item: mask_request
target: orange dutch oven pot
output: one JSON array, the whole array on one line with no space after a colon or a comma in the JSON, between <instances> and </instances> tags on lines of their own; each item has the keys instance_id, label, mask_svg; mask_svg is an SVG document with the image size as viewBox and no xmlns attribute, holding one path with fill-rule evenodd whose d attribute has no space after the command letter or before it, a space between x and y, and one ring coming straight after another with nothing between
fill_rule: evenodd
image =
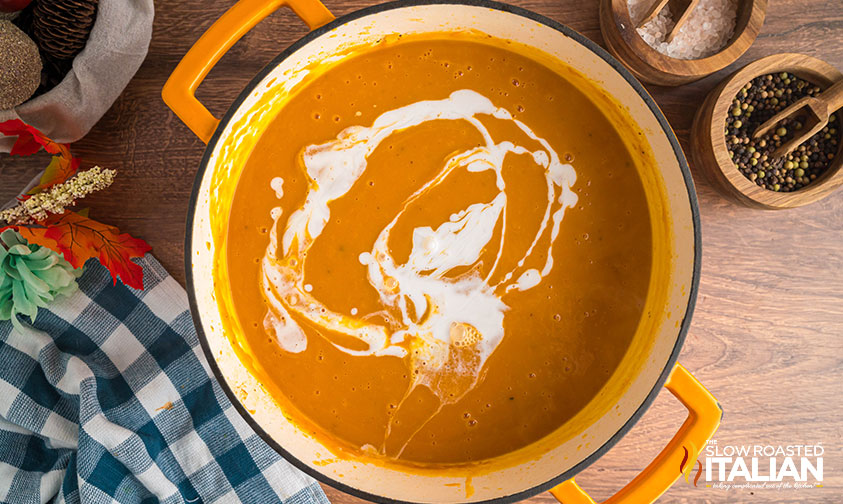
<instances>
[{"instance_id":1,"label":"orange dutch oven pot","mask_svg":"<svg viewBox=\"0 0 843 504\"><path fill-rule=\"evenodd\" d=\"M568 27L524 9L485 0L408 0L372 6L336 19L318 0L240 0L206 31L180 62L163 89L163 100L207 146L192 192L186 235L186 267L192 311L203 348L215 376L242 417L271 446L302 471L347 493L377 502L514 502L548 490L563 504L594 503L572 478L600 457L625 435L665 386L688 410L687 418L658 457L606 503L641 504L656 501L681 475L680 468L693 462L719 425L722 413L713 396L676 360L689 327L698 287L701 255L699 214L693 182L684 155L666 119L639 82L603 49ZM650 205L655 247L669 247L671 261L654 261L655 286L666 302L647 313L648 330L637 334L624 360L595 399L586 408L535 447L529 460L435 471L338 456L288 418L238 358L237 339L222 329L225 294L214 281L232 189L238 170L261 134L265 122L306 77L307 65L341 58L349 47L370 45L388 34L474 30L530 46L582 72L625 107L653 155L656 169L644 178L645 186L660 187L647 195L658 200ZM214 117L195 97L196 89L220 57L249 30L271 13L283 6L289 7L313 30L270 62L238 96L221 121Z\"/></svg>"}]
</instances>

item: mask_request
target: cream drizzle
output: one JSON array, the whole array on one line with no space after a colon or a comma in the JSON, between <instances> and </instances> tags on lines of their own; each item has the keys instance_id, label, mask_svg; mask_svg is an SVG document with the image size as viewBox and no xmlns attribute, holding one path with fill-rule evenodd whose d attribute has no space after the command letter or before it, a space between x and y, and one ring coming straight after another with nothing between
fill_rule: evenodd
<instances>
[{"instance_id":1,"label":"cream drizzle","mask_svg":"<svg viewBox=\"0 0 843 504\"><path fill-rule=\"evenodd\" d=\"M479 382L483 365L504 336L503 319L507 306L501 298L506 293L534 288L553 268L552 248L566 209L577 205L577 196L571 189L577 177L571 164L563 164L549 143L508 112L473 90L459 90L442 100L421 101L381 114L370 127L352 126L342 131L335 140L305 148L302 158L310 182L304 204L288 217L282 238L280 255L277 231L281 209L272 209L274 223L262 265L262 287L269 306L264 322L265 329L275 335L282 349L295 353L305 351L308 339L296 320L316 326L336 348L351 355L408 357L413 379L405 397L420 384L426 386L440 399L440 406L457 402ZM380 233L371 250L360 254L360 263L367 268L369 282L377 291L384 309L376 313L358 316L355 308L350 315L332 311L312 295L312 289L304 280L306 255L330 219L329 203L344 196L366 171L368 158L391 134L432 120L467 120L483 137L486 144L452 156L438 173L405 201L402 210ZM437 227L419 227L413 231L411 252L407 263L397 265L388 248L389 236L405 209L460 168L472 172L493 171L499 193L490 201L471 204ZM547 188L547 203L541 224L531 244L514 269L506 273L496 285L490 285L505 245L507 193L502 171L507 154L529 155L544 172ZM486 115L513 122L521 131L543 148L533 151L508 141L496 143L477 115ZM500 243L495 262L484 279L478 272L478 262L502 220ZM527 260L547 234L546 260L541 269L523 269ZM330 340L330 332L352 337L360 341L362 349L352 349ZM271 185L279 199L283 197L283 180L276 176ZM459 267L470 267L468 272L449 278L448 273ZM387 324L373 323L373 315L381 315Z\"/></svg>"}]
</instances>

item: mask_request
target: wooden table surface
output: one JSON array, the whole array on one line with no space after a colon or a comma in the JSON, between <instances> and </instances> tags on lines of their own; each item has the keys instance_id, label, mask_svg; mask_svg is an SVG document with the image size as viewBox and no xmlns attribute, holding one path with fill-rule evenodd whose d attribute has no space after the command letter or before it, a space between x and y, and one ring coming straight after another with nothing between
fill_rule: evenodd
<instances>
[{"instance_id":1,"label":"wooden table surface","mask_svg":"<svg viewBox=\"0 0 843 504\"><path fill-rule=\"evenodd\" d=\"M716 193L692 163L702 214L704 256L701 285L694 321L679 360L717 396L726 413L716 438L720 444L824 444L824 487L804 490L722 490L690 486L680 479L659 502L843 503L843 239L843 190L819 203L800 209L776 212L754 210L735 205ZM200 34L232 4L232 0L157 2L153 38L147 60L118 101L87 137L74 145L74 152L90 163L119 170L114 187L88 201L93 216L149 241L155 254L179 281L183 281L183 235L189 192L205 146L166 108L160 98L161 87L178 61ZM777 52L798 52L817 56L843 69L843 3L839 0L772 0L762 33L747 54L729 68L696 83L676 88L649 87L686 149L693 115L707 92L739 65ZM576 479L597 499L605 499L637 474L663 446L683 420L686 411L664 390L642 419L618 445ZM307 30L289 11L281 10L250 33L224 57L199 89L200 99L219 115L262 66ZM596 0L510 0L566 24L602 45ZM0 160L0 202L10 197L45 164L44 159L22 159L1 155ZM338 16L376 2L371 0L325 0L326 5ZM359 500L327 487L328 496L335 504L349 504ZM529 502L555 502L547 493Z\"/></svg>"}]
</instances>

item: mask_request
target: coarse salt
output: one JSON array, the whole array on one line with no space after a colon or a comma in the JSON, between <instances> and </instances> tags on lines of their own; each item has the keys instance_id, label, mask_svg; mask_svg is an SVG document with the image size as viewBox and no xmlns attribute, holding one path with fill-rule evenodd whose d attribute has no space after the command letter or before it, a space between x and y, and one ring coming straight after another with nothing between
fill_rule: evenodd
<instances>
[{"instance_id":1,"label":"coarse salt","mask_svg":"<svg viewBox=\"0 0 843 504\"><path fill-rule=\"evenodd\" d=\"M663 8L656 17L637 30L646 43L663 54L678 59L698 59L713 55L726 45L734 33L737 14L737 0L700 0L696 8L691 11L687 20L670 43L665 42L665 38L675 24L669 8ZM634 25L638 24L654 0L628 0L630 15Z\"/></svg>"}]
</instances>

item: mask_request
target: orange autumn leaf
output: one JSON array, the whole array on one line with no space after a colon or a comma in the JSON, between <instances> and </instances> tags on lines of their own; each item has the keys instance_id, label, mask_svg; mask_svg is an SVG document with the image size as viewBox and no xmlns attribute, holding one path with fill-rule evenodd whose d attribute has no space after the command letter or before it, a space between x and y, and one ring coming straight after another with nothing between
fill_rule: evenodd
<instances>
[{"instance_id":1,"label":"orange autumn leaf","mask_svg":"<svg viewBox=\"0 0 843 504\"><path fill-rule=\"evenodd\" d=\"M95 258L110 271L115 284L119 276L125 285L138 289L143 289L143 272L141 267L130 260L141 257L152 248L144 241L125 233L121 234L117 228L100 223L74 212L67 212L59 216L52 217L42 224L46 227L19 227L18 231L28 242L44 246L62 254L75 269L81 267L88 259Z\"/></svg>"},{"instance_id":2,"label":"orange autumn leaf","mask_svg":"<svg viewBox=\"0 0 843 504\"><path fill-rule=\"evenodd\" d=\"M38 185L30 190L27 194L33 195L43 191L57 184L63 183L73 176L78 171L80 164L80 160L76 158L60 156L53 156L51 162L45 170L40 179Z\"/></svg>"}]
</instances>

